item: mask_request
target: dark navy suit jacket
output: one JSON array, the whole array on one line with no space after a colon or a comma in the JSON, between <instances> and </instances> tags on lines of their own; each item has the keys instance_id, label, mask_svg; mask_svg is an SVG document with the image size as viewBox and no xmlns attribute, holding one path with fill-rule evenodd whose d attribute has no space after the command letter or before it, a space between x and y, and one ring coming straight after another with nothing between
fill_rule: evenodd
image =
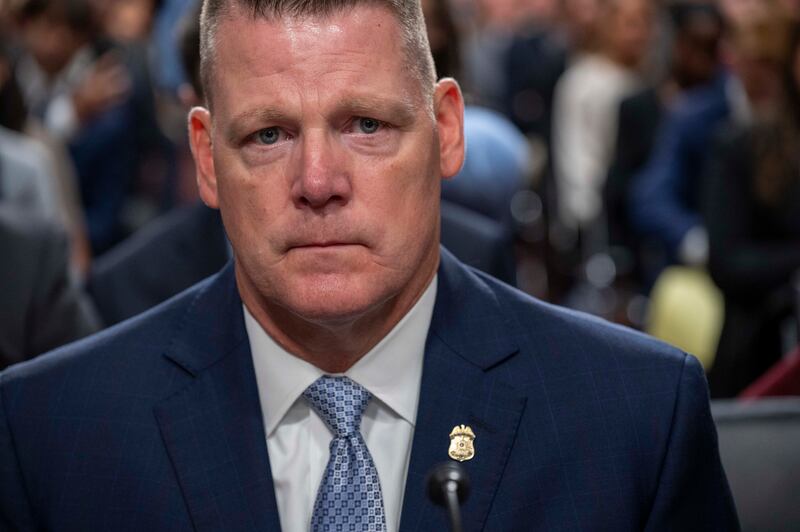
<instances>
[{"instance_id":1,"label":"dark navy suit jacket","mask_svg":"<svg viewBox=\"0 0 800 532\"><path fill-rule=\"evenodd\" d=\"M426 499L424 484L429 469L447 459L450 429L462 422L476 433L474 459L463 463L472 479L472 493L462 509L467 530L508 531L737 531L734 507L720 463L703 372L695 359L641 335L541 303L461 264L444 250L439 272L439 289L427 341L418 412L400 525L401 531L446 530L445 514ZM229 264L223 271L155 309L97 335L0 374L0 527L4 530L103 531L267 531L280 529L252 360L232 268Z\"/></svg>"}]
</instances>

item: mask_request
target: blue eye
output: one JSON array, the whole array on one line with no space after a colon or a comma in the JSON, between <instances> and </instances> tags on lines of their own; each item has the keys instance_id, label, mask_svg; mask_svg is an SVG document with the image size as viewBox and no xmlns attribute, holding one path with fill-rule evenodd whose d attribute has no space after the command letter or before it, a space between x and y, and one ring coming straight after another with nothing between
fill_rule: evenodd
<instances>
[{"instance_id":1,"label":"blue eye","mask_svg":"<svg viewBox=\"0 0 800 532\"><path fill-rule=\"evenodd\" d=\"M374 133L380 128L381 124L378 120L369 118L358 118L359 129L360 129L362 133L369 134Z\"/></svg>"},{"instance_id":2,"label":"blue eye","mask_svg":"<svg viewBox=\"0 0 800 532\"><path fill-rule=\"evenodd\" d=\"M257 135L257 139L262 143L266 145L270 145L275 143L279 140L280 136L280 130L276 127L271 127L258 131Z\"/></svg>"}]
</instances>

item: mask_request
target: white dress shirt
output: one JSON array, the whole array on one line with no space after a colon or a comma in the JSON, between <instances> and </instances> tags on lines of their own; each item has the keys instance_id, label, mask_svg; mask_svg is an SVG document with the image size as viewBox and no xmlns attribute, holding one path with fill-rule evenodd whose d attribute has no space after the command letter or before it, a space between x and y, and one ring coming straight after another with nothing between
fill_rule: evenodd
<instances>
[{"instance_id":1,"label":"white dress shirt","mask_svg":"<svg viewBox=\"0 0 800 532\"><path fill-rule=\"evenodd\" d=\"M325 373L320 369L288 353L267 334L245 307L245 324L252 353L267 440L267 447L282 530L286 532L308 532L317 492L329 459L329 445L334 435L302 396L303 391ZM424 349L436 296L437 280L435 276L420 299L386 337L344 374L368 390L373 396L362 417L361 432L374 461L380 479L388 532L398 530L418 404Z\"/></svg>"}]
</instances>

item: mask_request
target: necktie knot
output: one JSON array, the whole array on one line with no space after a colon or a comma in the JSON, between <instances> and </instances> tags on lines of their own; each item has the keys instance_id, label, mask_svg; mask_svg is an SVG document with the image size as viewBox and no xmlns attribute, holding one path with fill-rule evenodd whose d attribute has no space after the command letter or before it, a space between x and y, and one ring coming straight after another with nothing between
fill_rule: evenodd
<instances>
[{"instance_id":1,"label":"necktie knot","mask_svg":"<svg viewBox=\"0 0 800 532\"><path fill-rule=\"evenodd\" d=\"M312 407L332 431L337 438L343 438L351 436L359 431L362 416L367 404L371 398L371 394L364 388L350 379L343 376L335 377L326 375L321 377L307 388L303 394Z\"/></svg>"}]
</instances>

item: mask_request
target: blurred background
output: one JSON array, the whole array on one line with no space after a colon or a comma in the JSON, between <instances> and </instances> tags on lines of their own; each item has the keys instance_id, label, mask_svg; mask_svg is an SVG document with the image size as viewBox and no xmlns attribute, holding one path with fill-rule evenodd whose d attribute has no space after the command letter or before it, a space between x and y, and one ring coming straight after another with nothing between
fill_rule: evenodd
<instances>
[{"instance_id":1,"label":"blurred background","mask_svg":"<svg viewBox=\"0 0 800 532\"><path fill-rule=\"evenodd\" d=\"M466 97L467 160L460 175L442 185L442 240L459 258L537 297L647 332L696 355L706 368L723 455L745 530L800 530L800 240L800 0L422 0L438 75L458 78ZM138 314L218 270L231 256L219 215L198 201L185 125L187 109L204 101L198 78L198 0L0 0L0 369Z\"/></svg>"}]
</instances>

